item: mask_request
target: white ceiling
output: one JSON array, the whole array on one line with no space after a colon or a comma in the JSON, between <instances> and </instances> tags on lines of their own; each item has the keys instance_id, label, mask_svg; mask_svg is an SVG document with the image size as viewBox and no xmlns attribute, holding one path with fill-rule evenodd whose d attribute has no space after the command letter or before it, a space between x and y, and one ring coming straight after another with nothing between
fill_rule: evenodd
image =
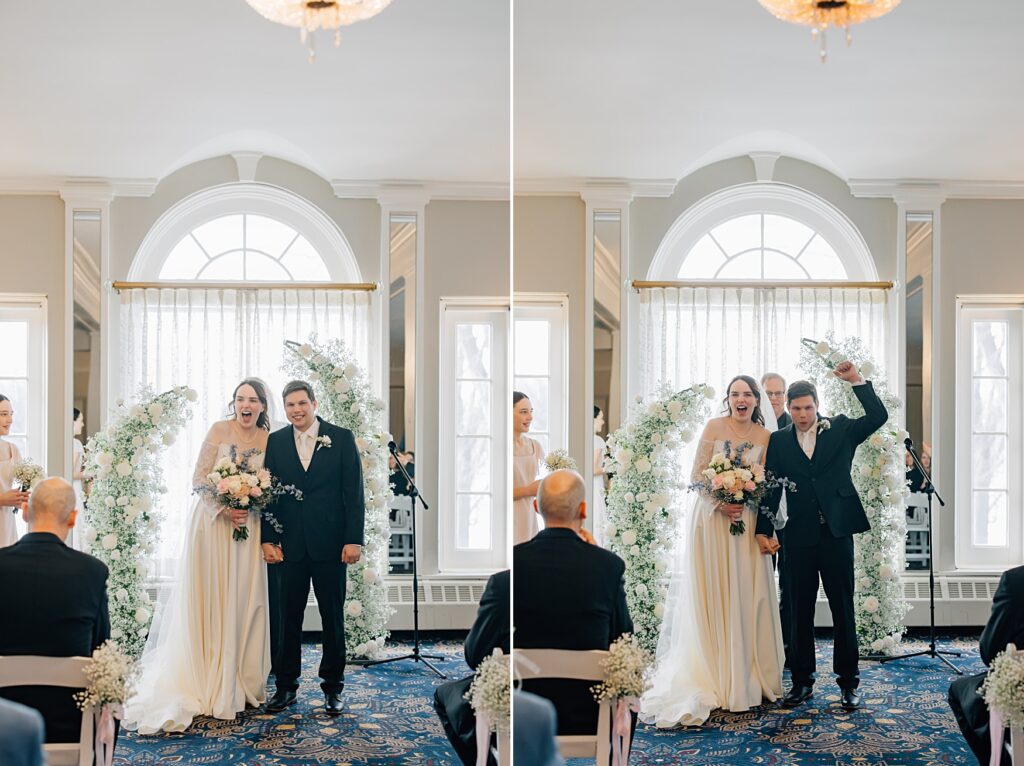
<instances>
[{"instance_id":1,"label":"white ceiling","mask_svg":"<svg viewBox=\"0 0 1024 766\"><path fill-rule=\"evenodd\" d=\"M888 16L854 27L852 48L845 48L840 30L829 32L829 62L820 64L808 30L773 19L755 0L645 0L635 3L607 0L515 0L515 175L523 179L592 177L677 178L718 159L766 149L810 160L845 178L924 178L970 180L1024 180L1024 63L1019 40L1024 24L1024 4L1017 0L906 0Z\"/></svg>"},{"instance_id":2,"label":"white ceiling","mask_svg":"<svg viewBox=\"0 0 1024 766\"><path fill-rule=\"evenodd\" d=\"M378 17L343 30L341 48L334 49L332 34L318 34L318 61L308 65L297 31L263 20L241 0L105 0L97 3L0 1L0 173L0 177L77 176L116 178L159 178L192 161L235 151L255 151L290 159L330 179L403 179L490 182L508 182L509 130L509 0L396 0Z\"/></svg>"}]
</instances>

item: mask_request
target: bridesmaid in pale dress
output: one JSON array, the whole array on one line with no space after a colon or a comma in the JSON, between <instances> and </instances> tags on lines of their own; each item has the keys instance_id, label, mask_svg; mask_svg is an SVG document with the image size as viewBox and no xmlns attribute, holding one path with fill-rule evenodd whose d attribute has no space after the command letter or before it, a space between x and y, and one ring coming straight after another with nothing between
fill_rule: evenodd
<instances>
[{"instance_id":1,"label":"bridesmaid in pale dress","mask_svg":"<svg viewBox=\"0 0 1024 766\"><path fill-rule=\"evenodd\" d=\"M12 489L12 478L14 467L21 459L20 453L13 444L0 438L0 547L5 547L17 542L16 514L28 499L29 493ZM13 408L9 398L0 393L0 437L7 436L10 432L13 421Z\"/></svg>"},{"instance_id":2,"label":"bridesmaid in pale dress","mask_svg":"<svg viewBox=\"0 0 1024 766\"><path fill-rule=\"evenodd\" d=\"M594 504L592 516L595 540L598 545L605 546L605 538L604 529L607 525L607 520L605 496L606 488L605 484L604 457L607 445L605 441L599 434L605 423L605 417L603 411L595 404L593 425L594 433L593 470L593 482Z\"/></svg>"},{"instance_id":3,"label":"bridesmaid in pale dress","mask_svg":"<svg viewBox=\"0 0 1024 766\"><path fill-rule=\"evenodd\" d=\"M533 508L533 499L538 493L540 466L544 458L543 450L538 442L525 435L528 432L533 419L533 409L529 398L522 392L514 391L513 399L513 545L526 542L533 538L540 529L539 518Z\"/></svg>"},{"instance_id":4,"label":"bridesmaid in pale dress","mask_svg":"<svg viewBox=\"0 0 1024 766\"><path fill-rule=\"evenodd\" d=\"M84 507L85 501L84 482L87 477L84 471L85 453L84 446L80 438L84 429L84 418L82 412L77 408L73 408L73 450L72 483L76 499L75 508L80 518L84 518ZM79 550L85 550L84 541L76 526L70 535L72 546Z\"/></svg>"}]
</instances>

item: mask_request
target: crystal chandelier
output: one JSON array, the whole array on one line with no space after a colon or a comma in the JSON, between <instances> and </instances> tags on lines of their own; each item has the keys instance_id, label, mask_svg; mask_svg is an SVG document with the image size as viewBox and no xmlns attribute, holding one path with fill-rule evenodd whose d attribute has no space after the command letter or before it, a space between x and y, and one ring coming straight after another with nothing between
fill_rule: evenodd
<instances>
[{"instance_id":1,"label":"crystal chandelier","mask_svg":"<svg viewBox=\"0 0 1024 766\"><path fill-rule=\"evenodd\" d=\"M823 63L827 60L826 30L830 25L844 29L847 46L851 41L850 26L882 16L893 10L901 0L759 0L760 4L777 18L788 22L812 27L812 38L820 42L820 58Z\"/></svg>"},{"instance_id":2,"label":"crystal chandelier","mask_svg":"<svg viewBox=\"0 0 1024 766\"><path fill-rule=\"evenodd\" d=\"M340 45L340 28L375 16L385 9L393 0L245 0L250 6L266 19L288 26L299 28L301 41L308 46L309 60L312 64L315 60L316 54L314 33L319 29L335 30L335 47Z\"/></svg>"}]
</instances>

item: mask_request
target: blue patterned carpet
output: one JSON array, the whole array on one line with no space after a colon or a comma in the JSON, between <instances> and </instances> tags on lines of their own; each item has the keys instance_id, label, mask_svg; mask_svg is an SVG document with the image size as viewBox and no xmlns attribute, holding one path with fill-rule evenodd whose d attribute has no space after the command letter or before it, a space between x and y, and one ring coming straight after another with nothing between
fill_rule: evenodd
<instances>
[{"instance_id":1,"label":"blue patterned carpet","mask_svg":"<svg viewBox=\"0 0 1024 766\"><path fill-rule=\"evenodd\" d=\"M851 764L867 766L924 766L978 763L964 742L945 698L952 675L935 659L922 657L887 663L861 662L863 709L848 714L839 707L839 691L831 674L831 640L819 640L817 648L819 676L812 702L792 711L772 704L744 713L715 712L703 728L659 730L640 724L632 753L630 766L646 766L670 764L699 764L703 766L835 766ZM977 655L977 638L940 641L940 646L965 652L956 663L970 675L984 669ZM908 651L926 648L926 644L913 640L904 647Z\"/></svg>"},{"instance_id":2,"label":"blue patterned carpet","mask_svg":"<svg viewBox=\"0 0 1024 766\"><path fill-rule=\"evenodd\" d=\"M297 704L274 716L261 709L247 711L234 721L199 718L187 733L144 736L122 731L115 755L114 764L194 766L218 766L222 764L300 766L318 764L345 766L349 764L425 766L447 766L453 763L453 755L432 705L434 688L442 682L422 664L404 661L368 668L349 666L346 670L346 711L338 718L326 716L316 671L320 655L320 646L308 643L303 650L303 672ZM423 652L443 655L447 661L438 664L451 680L470 674L463 661L461 642L432 642ZM397 644L388 651L390 655L408 651L409 646Z\"/></svg>"}]
</instances>

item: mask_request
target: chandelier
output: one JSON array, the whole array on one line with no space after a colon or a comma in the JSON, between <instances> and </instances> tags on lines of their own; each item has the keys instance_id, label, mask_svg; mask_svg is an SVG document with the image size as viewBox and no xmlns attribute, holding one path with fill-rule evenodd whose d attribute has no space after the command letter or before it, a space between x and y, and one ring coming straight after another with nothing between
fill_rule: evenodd
<instances>
[{"instance_id":1,"label":"chandelier","mask_svg":"<svg viewBox=\"0 0 1024 766\"><path fill-rule=\"evenodd\" d=\"M301 42L307 45L310 64L316 60L315 33L318 29L335 30L335 47L340 45L340 28L375 16L385 9L393 0L245 0L250 6L266 19L287 26L299 28Z\"/></svg>"},{"instance_id":2,"label":"chandelier","mask_svg":"<svg viewBox=\"0 0 1024 766\"><path fill-rule=\"evenodd\" d=\"M900 0L759 0L759 3L777 18L788 22L812 27L812 38L820 42L819 56L823 64L827 59L826 29L830 26L844 29L847 46L852 40L850 29L852 25L883 16L891 11L899 4Z\"/></svg>"}]
</instances>

